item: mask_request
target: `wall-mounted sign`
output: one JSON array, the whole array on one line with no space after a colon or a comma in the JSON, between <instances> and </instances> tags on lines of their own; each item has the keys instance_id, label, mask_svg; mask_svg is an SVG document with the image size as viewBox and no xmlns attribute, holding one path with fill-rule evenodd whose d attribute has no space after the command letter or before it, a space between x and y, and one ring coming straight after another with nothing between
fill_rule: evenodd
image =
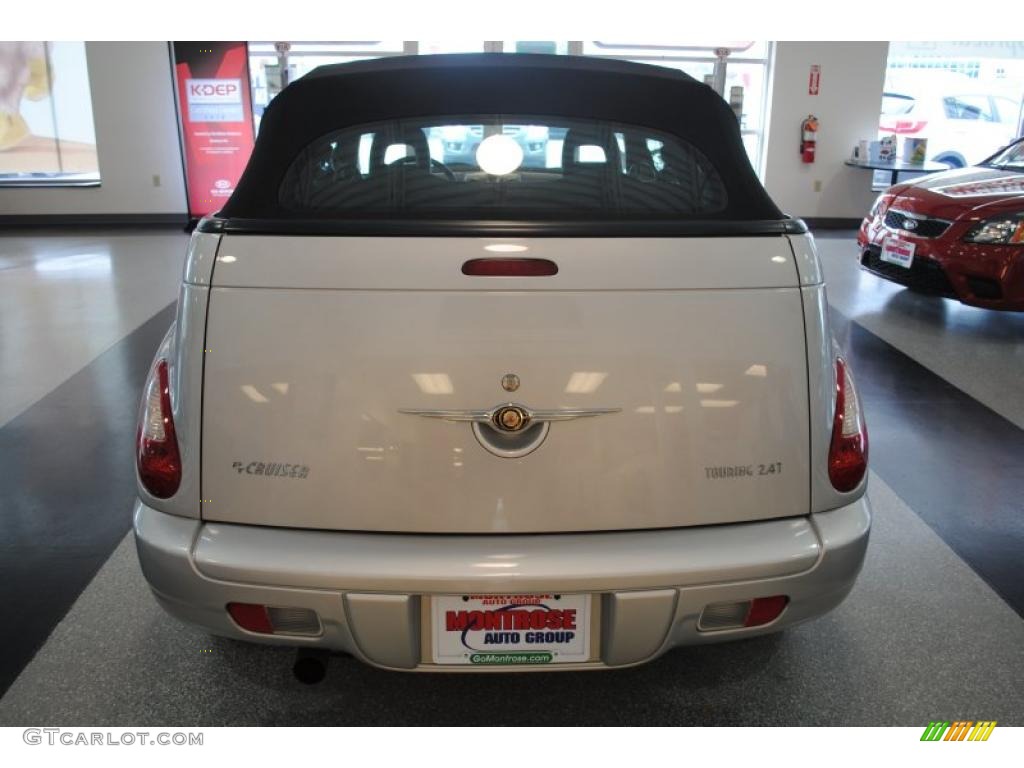
<instances>
[{"instance_id":1,"label":"wall-mounted sign","mask_svg":"<svg viewBox=\"0 0 1024 768\"><path fill-rule=\"evenodd\" d=\"M810 67L809 87L808 90L809 95L818 95L820 87L820 65L815 64Z\"/></svg>"},{"instance_id":2,"label":"wall-mounted sign","mask_svg":"<svg viewBox=\"0 0 1024 768\"><path fill-rule=\"evenodd\" d=\"M217 211L231 194L250 156L254 141L247 44L243 42L175 42L173 46L179 114L181 122L189 212L191 217L198 218Z\"/></svg>"}]
</instances>

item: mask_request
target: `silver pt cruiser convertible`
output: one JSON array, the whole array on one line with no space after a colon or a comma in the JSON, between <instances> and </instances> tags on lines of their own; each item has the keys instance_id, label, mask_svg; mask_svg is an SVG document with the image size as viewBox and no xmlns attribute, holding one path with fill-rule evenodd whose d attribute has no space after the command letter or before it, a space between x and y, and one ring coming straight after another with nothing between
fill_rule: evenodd
<instances>
[{"instance_id":1,"label":"silver pt cruiser convertible","mask_svg":"<svg viewBox=\"0 0 1024 768\"><path fill-rule=\"evenodd\" d=\"M734 115L711 89L679 72L643 65L554 56L485 54L399 58L320 68L289 86L270 104L245 174L221 213L201 222L189 245L175 322L157 353L142 401L137 446L139 494L133 523L142 569L159 603L174 616L222 636L350 653L371 664L394 670L601 669L640 664L678 646L745 638L782 629L832 610L849 593L863 562L871 520L866 497L867 435L851 373L830 336L823 279L813 241L802 222L783 216L760 185L746 158ZM480 128L474 155L449 164L438 136ZM525 163L523 146L508 130L546 136L542 159Z\"/></svg>"}]
</instances>

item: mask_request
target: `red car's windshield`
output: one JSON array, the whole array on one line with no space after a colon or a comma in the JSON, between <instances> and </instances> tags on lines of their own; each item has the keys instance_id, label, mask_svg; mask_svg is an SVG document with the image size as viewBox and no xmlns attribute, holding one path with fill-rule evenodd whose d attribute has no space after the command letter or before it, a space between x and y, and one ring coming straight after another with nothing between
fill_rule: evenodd
<instances>
[{"instance_id":1,"label":"red car's windshield","mask_svg":"<svg viewBox=\"0 0 1024 768\"><path fill-rule=\"evenodd\" d=\"M1024 140L1020 140L1006 148L983 163L984 166L1005 169L1019 170L1024 171Z\"/></svg>"}]
</instances>

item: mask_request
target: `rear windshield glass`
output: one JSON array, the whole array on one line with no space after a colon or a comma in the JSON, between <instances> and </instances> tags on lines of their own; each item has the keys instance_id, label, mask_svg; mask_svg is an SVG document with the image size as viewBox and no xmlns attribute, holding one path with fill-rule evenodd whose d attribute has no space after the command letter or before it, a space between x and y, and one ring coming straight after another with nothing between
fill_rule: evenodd
<instances>
[{"instance_id":1,"label":"rear windshield glass","mask_svg":"<svg viewBox=\"0 0 1024 768\"><path fill-rule=\"evenodd\" d=\"M279 204L289 212L325 216L372 214L388 215L510 218L514 217L701 218L724 211L728 201L720 175L700 151L679 138L639 127L595 121L516 116L466 116L391 121L344 129L325 135L304 149L290 166L279 190Z\"/></svg>"}]
</instances>

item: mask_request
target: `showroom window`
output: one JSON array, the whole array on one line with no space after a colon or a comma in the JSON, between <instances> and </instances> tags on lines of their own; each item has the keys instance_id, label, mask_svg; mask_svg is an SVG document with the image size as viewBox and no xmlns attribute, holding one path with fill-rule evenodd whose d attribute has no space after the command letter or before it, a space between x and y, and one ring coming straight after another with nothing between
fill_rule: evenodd
<instances>
[{"instance_id":1,"label":"showroom window","mask_svg":"<svg viewBox=\"0 0 1024 768\"><path fill-rule=\"evenodd\" d=\"M927 159L955 167L964 167L980 162L1024 133L1024 42L945 42L894 42L890 44L879 126L879 136L896 134L899 145L910 139L927 139ZM887 185L889 176L884 171L875 184Z\"/></svg>"},{"instance_id":2,"label":"showroom window","mask_svg":"<svg viewBox=\"0 0 1024 768\"><path fill-rule=\"evenodd\" d=\"M713 85L716 67L721 67L725 74L723 96L727 101L735 93L741 100L738 107L742 138L751 164L760 176L762 168L763 140L767 109L767 85L771 43L764 41L738 41L714 43L644 44L626 42L586 41L582 44L582 54L623 59L679 69L701 81Z\"/></svg>"},{"instance_id":3,"label":"showroom window","mask_svg":"<svg viewBox=\"0 0 1024 768\"><path fill-rule=\"evenodd\" d=\"M410 52L405 44L400 41L286 42L272 42L258 41L249 43L249 59L254 123L258 132L260 119L268 103L284 86L322 65L337 64L385 56L399 55Z\"/></svg>"},{"instance_id":4,"label":"showroom window","mask_svg":"<svg viewBox=\"0 0 1024 768\"><path fill-rule=\"evenodd\" d=\"M98 185L100 178L84 42L21 41L17 42L0 42L0 186L84 186Z\"/></svg>"},{"instance_id":5,"label":"showroom window","mask_svg":"<svg viewBox=\"0 0 1024 768\"><path fill-rule=\"evenodd\" d=\"M491 52L578 54L617 58L679 69L701 81L712 84L717 67L725 75L723 95L728 101L733 93L741 97L737 104L743 141L752 166L759 175L763 166L764 128L766 123L768 70L771 44L763 41L654 45L597 41L554 41L398 42L365 41L359 42L307 43L249 42L254 112L257 127L265 105L286 84L322 64L331 64L389 55Z\"/></svg>"}]
</instances>

